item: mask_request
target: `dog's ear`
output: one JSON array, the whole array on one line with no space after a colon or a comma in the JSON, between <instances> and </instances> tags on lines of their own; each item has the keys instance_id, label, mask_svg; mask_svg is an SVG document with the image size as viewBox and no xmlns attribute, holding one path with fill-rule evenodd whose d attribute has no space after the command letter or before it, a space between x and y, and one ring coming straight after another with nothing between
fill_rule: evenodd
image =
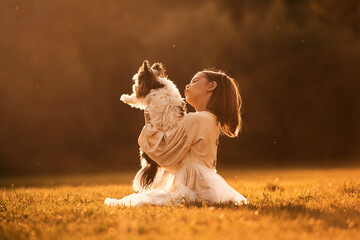
<instances>
[{"instance_id":1,"label":"dog's ear","mask_svg":"<svg viewBox=\"0 0 360 240\"><path fill-rule=\"evenodd\" d=\"M137 76L138 86L139 86L136 94L138 98L139 97L144 97L151 91L149 90L160 88L164 86L164 85L157 81L154 72L150 67L149 63L146 59L140 68L138 72L138 78Z\"/></svg>"},{"instance_id":2,"label":"dog's ear","mask_svg":"<svg viewBox=\"0 0 360 240\"><path fill-rule=\"evenodd\" d=\"M144 60L144 61L140 69L139 68L139 72L141 71L145 73L147 76L147 74L151 74L151 70L149 66L150 66L149 62L148 60Z\"/></svg>"},{"instance_id":3,"label":"dog's ear","mask_svg":"<svg viewBox=\"0 0 360 240\"><path fill-rule=\"evenodd\" d=\"M142 82L146 82L148 86L149 85L152 85L152 83L155 79L154 73L153 72L150 67L149 61L145 60L141 66L138 71L138 81L140 85Z\"/></svg>"},{"instance_id":4,"label":"dog's ear","mask_svg":"<svg viewBox=\"0 0 360 240\"><path fill-rule=\"evenodd\" d=\"M150 89L153 84L153 83L155 80L155 76L153 72L150 67L149 61L145 60L144 61L140 68L139 67L138 76L138 81L139 85L143 88Z\"/></svg>"},{"instance_id":5,"label":"dog's ear","mask_svg":"<svg viewBox=\"0 0 360 240\"><path fill-rule=\"evenodd\" d=\"M166 77L166 70L163 64L161 63L154 63L151 68L151 69L156 71L154 71L158 76L162 77Z\"/></svg>"}]
</instances>

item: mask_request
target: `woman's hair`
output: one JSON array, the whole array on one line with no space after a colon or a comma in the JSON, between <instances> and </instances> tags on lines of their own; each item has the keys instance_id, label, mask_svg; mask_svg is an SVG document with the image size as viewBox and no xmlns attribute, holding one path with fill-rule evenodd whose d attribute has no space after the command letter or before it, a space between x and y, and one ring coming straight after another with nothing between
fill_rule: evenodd
<instances>
[{"instance_id":1,"label":"woman's hair","mask_svg":"<svg viewBox=\"0 0 360 240\"><path fill-rule=\"evenodd\" d=\"M222 132L228 136L232 138L238 136L238 135L242 128L242 120L240 112L242 104L242 99L238 89L238 85L236 81L223 72L222 71L206 70L201 71L206 77L209 82L215 81L217 83L217 87L213 91L211 98L207 106L207 109L214 113L217 117L217 121L219 125Z\"/></svg>"}]
</instances>

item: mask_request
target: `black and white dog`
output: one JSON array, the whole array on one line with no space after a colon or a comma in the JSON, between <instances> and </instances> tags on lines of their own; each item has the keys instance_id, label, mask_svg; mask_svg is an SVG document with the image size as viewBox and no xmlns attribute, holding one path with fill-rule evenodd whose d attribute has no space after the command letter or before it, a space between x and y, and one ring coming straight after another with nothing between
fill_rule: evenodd
<instances>
[{"instance_id":1,"label":"black and white dog","mask_svg":"<svg viewBox=\"0 0 360 240\"><path fill-rule=\"evenodd\" d=\"M176 86L166 75L166 71L162 63L155 63L150 67L149 63L146 59L133 78L134 83L132 87L133 91L131 95L123 94L120 99L120 100L129 105L136 108L147 111L151 120L151 124L160 130L165 132L174 128L186 113L186 105L184 100L181 96ZM136 175L133 182L133 189L139 192L148 189L151 185L155 178L159 165L155 162L145 153L140 148L140 156L141 168Z\"/></svg>"}]
</instances>

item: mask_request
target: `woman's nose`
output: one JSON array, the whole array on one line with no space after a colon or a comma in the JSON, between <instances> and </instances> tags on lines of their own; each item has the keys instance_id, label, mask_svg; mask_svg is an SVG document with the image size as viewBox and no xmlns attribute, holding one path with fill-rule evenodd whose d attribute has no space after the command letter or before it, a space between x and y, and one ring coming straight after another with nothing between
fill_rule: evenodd
<instances>
[{"instance_id":1,"label":"woman's nose","mask_svg":"<svg viewBox=\"0 0 360 240\"><path fill-rule=\"evenodd\" d=\"M190 84L187 84L185 87L185 89L188 89Z\"/></svg>"}]
</instances>

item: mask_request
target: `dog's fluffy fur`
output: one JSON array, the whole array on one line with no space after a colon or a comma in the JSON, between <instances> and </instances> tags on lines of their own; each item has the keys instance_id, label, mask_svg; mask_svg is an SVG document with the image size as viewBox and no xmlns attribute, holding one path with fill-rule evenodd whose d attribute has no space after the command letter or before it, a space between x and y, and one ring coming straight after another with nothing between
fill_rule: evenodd
<instances>
[{"instance_id":1,"label":"dog's fluffy fur","mask_svg":"<svg viewBox=\"0 0 360 240\"><path fill-rule=\"evenodd\" d=\"M174 128L179 122L186 112L184 99L181 96L175 84L166 76L163 64L159 63L154 63L150 69L149 62L145 60L137 73L133 77L133 92L131 95L123 94L120 99L120 100L129 105L136 108L147 111L150 118L151 124L160 130L166 132ZM153 180L150 183L144 184L143 179L146 169L150 167L149 165L154 164L158 167L158 165L154 162L145 154L140 149L141 163L142 168L138 172L133 182L133 189L136 191L141 191L148 188ZM153 178L155 177L157 169L156 167L155 172Z\"/></svg>"}]
</instances>

